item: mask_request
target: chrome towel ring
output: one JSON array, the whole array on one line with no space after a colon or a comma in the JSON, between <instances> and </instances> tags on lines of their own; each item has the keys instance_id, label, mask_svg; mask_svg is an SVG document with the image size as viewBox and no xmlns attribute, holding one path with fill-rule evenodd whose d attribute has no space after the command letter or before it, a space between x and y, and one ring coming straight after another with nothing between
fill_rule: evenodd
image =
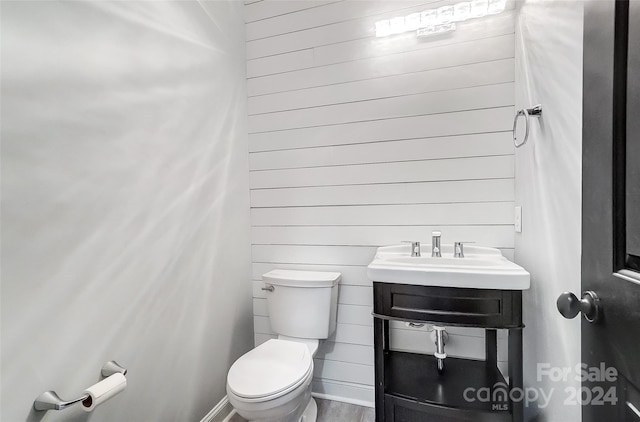
<instances>
[{"instance_id":1,"label":"chrome towel ring","mask_svg":"<svg viewBox=\"0 0 640 422\"><path fill-rule=\"evenodd\" d=\"M540 117L542 113L542 106L539 104L532 108L526 109L522 109L518 110L514 118L513 127L513 135L514 147L518 148L524 145L528 141L530 124L529 121L529 116ZM520 115L525 117L525 133L523 141L520 143L518 143L516 133L517 126Z\"/></svg>"}]
</instances>

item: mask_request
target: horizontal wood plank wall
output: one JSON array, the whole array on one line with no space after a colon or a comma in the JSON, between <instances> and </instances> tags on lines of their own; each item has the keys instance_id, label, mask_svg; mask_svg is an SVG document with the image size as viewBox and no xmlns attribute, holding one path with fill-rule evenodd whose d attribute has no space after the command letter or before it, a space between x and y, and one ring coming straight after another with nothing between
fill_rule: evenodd
<instances>
[{"instance_id":1,"label":"horizontal wood plank wall","mask_svg":"<svg viewBox=\"0 0 640 422\"><path fill-rule=\"evenodd\" d=\"M431 230L443 231L443 242L466 241L497 247L510 259L513 253L514 152L510 133L514 108L514 10L496 16L460 23L455 33L420 41L412 34L376 39L374 22L451 3L431 0L379 1L246 0L246 17L253 273L255 344L259 344L275 336L270 328L261 275L274 268L341 272L337 331L321 347L315 361L314 391L362 403L373 403L373 375L372 288L365 271L377 247L407 240L419 240L429 244ZM448 354L483 359L484 333L478 330L451 327ZM411 328L399 323L392 323L392 348L431 353L434 347L425 328ZM506 337L500 335L501 351Z\"/></svg>"}]
</instances>

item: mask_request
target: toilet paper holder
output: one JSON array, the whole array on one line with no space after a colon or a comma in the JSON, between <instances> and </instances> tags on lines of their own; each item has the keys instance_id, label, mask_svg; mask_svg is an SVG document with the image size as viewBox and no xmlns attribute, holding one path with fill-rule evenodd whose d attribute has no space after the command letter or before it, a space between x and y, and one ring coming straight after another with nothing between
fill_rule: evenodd
<instances>
[{"instance_id":1,"label":"toilet paper holder","mask_svg":"<svg viewBox=\"0 0 640 422\"><path fill-rule=\"evenodd\" d=\"M85 400L90 396L85 394L78 398L67 401L61 399L55 391L46 391L36 398L33 406L36 411L58 410L62 410L69 406ZM116 361L109 361L101 368L101 375L105 378L117 373L121 373L122 375L126 375L127 369L121 366Z\"/></svg>"}]
</instances>

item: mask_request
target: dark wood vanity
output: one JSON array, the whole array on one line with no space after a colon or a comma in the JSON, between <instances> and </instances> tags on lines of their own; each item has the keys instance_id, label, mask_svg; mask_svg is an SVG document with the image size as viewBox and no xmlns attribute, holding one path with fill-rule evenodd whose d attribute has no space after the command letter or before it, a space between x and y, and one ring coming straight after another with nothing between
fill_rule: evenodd
<instances>
[{"instance_id":1,"label":"dark wood vanity","mask_svg":"<svg viewBox=\"0 0 640 422\"><path fill-rule=\"evenodd\" d=\"M513 400L509 396L519 398L523 385L522 336L522 291L439 287L373 282L374 306L375 390L376 410L376 422L410 422L427 421L450 422L458 421L489 422L523 422L523 401ZM437 374L435 357L431 355L396 351L390 349L389 320L450 326L476 327L485 329L486 356L484 361L447 357L444 375ZM508 329L508 384L497 366L497 329ZM475 392L482 388L491 394L491 400L477 400Z\"/></svg>"}]
</instances>

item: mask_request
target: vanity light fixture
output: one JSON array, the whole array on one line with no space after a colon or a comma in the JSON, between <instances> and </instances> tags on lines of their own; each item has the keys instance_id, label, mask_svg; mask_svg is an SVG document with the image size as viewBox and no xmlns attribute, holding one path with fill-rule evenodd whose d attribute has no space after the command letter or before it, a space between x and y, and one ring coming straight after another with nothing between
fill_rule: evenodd
<instances>
[{"instance_id":1,"label":"vanity light fixture","mask_svg":"<svg viewBox=\"0 0 640 422\"><path fill-rule=\"evenodd\" d=\"M488 11L487 9L488 14L496 14L500 13L505 10L506 4L506 0L489 0L488 5Z\"/></svg>"},{"instance_id":2,"label":"vanity light fixture","mask_svg":"<svg viewBox=\"0 0 640 422\"><path fill-rule=\"evenodd\" d=\"M437 35L457 29L455 23L500 13L505 10L507 0L470 0L440 7L436 9L430 9L417 13L413 13L404 17L396 17L375 22L376 37L385 37L391 35L398 34L410 31L417 31L417 36L421 37L426 36Z\"/></svg>"},{"instance_id":3,"label":"vanity light fixture","mask_svg":"<svg viewBox=\"0 0 640 422\"><path fill-rule=\"evenodd\" d=\"M419 13L414 13L405 17L405 30L408 31L413 31L419 29L421 26L421 14Z\"/></svg>"},{"instance_id":4,"label":"vanity light fixture","mask_svg":"<svg viewBox=\"0 0 640 422\"><path fill-rule=\"evenodd\" d=\"M379 37L385 37L392 34L391 33L390 20L381 20L381 21L377 21L375 24L376 30L376 36Z\"/></svg>"},{"instance_id":5,"label":"vanity light fixture","mask_svg":"<svg viewBox=\"0 0 640 422\"><path fill-rule=\"evenodd\" d=\"M429 9L422 12L421 13L421 27L425 27L432 26L438 24L437 15L437 10L433 9Z\"/></svg>"},{"instance_id":6,"label":"vanity light fixture","mask_svg":"<svg viewBox=\"0 0 640 422\"><path fill-rule=\"evenodd\" d=\"M406 32L405 25L405 17L395 17L390 20L390 30L391 34L399 34L405 32Z\"/></svg>"},{"instance_id":7,"label":"vanity light fixture","mask_svg":"<svg viewBox=\"0 0 640 422\"><path fill-rule=\"evenodd\" d=\"M471 18L471 2L462 2L454 5L454 9L453 18L456 21L464 21Z\"/></svg>"},{"instance_id":8,"label":"vanity light fixture","mask_svg":"<svg viewBox=\"0 0 640 422\"><path fill-rule=\"evenodd\" d=\"M447 24L452 22L453 21L454 13L454 8L453 4L448 6L444 6L437 9L437 17L438 23L443 24Z\"/></svg>"},{"instance_id":9,"label":"vanity light fixture","mask_svg":"<svg viewBox=\"0 0 640 422\"><path fill-rule=\"evenodd\" d=\"M470 10L471 18L478 18L486 16L488 12L488 6L489 0L472 0L470 6Z\"/></svg>"},{"instance_id":10,"label":"vanity light fixture","mask_svg":"<svg viewBox=\"0 0 640 422\"><path fill-rule=\"evenodd\" d=\"M416 35L420 38L433 36L442 34L456 30L456 24L452 22L452 23L441 24L433 25L418 29Z\"/></svg>"}]
</instances>

